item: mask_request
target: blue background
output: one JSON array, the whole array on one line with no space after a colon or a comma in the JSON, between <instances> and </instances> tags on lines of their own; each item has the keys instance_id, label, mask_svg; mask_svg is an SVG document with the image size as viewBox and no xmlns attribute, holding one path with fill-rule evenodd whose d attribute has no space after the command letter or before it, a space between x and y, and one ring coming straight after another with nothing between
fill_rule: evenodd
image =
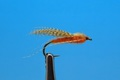
<instances>
[{"instance_id":1,"label":"blue background","mask_svg":"<svg viewBox=\"0 0 120 80\"><path fill-rule=\"evenodd\" d=\"M54 38L49 36L39 36L30 34L33 30L38 29L44 27L51 27L56 28L67 31L71 33L80 32L85 34L91 37L94 41L87 41L83 44L66 44L52 45L47 48L47 52L50 52L54 54L58 54L61 56L55 59L55 71L57 80L120 80L120 0L58 0L60 1L54 0L0 0L0 80L45 80L45 64L41 49L45 43ZM33 56L31 55L36 54Z\"/></svg>"}]
</instances>

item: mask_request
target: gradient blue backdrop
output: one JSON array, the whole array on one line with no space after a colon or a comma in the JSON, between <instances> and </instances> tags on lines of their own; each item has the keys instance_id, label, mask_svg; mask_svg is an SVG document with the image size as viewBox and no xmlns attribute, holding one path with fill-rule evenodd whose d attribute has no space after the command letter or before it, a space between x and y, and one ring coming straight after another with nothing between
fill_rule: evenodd
<instances>
[{"instance_id":1,"label":"gradient blue backdrop","mask_svg":"<svg viewBox=\"0 0 120 80\"><path fill-rule=\"evenodd\" d=\"M41 49L46 42L53 38L48 36L41 36L31 35L30 32L37 29L44 27L52 27L64 30L72 33L77 32L84 33L89 36L94 40L92 41L88 41L83 44L70 44L52 45L47 48L47 52L50 52L54 54L58 54L61 56L55 59L55 68L56 76L57 80L120 80L120 0L58 0L60 1L54 0L0 0L0 80L45 80L45 64ZM39 53L35 55L30 57L25 57L36 53L39 52Z\"/></svg>"}]
</instances>

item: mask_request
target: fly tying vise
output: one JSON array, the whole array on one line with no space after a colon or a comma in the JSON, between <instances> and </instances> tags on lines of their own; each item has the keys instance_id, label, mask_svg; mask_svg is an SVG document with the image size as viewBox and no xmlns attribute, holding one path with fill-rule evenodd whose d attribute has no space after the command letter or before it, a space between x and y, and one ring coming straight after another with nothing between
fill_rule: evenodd
<instances>
[{"instance_id":1,"label":"fly tying vise","mask_svg":"<svg viewBox=\"0 0 120 80\"><path fill-rule=\"evenodd\" d=\"M76 33L72 34L71 33L56 29L52 28L46 28L44 29L36 30L31 33L36 34L41 35L39 34L44 35L49 35L57 37L57 38L54 39L45 44L43 48L43 54L45 57L46 53L45 55L45 50L46 46L52 43L52 44L63 43L83 43L87 40L92 40L92 39L85 35L80 33Z\"/></svg>"}]
</instances>

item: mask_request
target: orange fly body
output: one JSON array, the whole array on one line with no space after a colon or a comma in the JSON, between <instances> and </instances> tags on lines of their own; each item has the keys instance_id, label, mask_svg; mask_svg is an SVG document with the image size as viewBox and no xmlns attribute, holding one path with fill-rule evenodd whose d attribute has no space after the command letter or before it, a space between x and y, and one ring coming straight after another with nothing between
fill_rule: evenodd
<instances>
[{"instance_id":1,"label":"orange fly body","mask_svg":"<svg viewBox=\"0 0 120 80\"><path fill-rule=\"evenodd\" d=\"M82 34L77 34L79 35L74 35L67 37L57 38L50 41L53 43L81 43L85 42L87 37L86 36Z\"/></svg>"},{"instance_id":2,"label":"orange fly body","mask_svg":"<svg viewBox=\"0 0 120 80\"><path fill-rule=\"evenodd\" d=\"M47 35L56 36L57 38L52 40L45 44L43 49L43 53L45 56L45 48L48 44L53 43L53 44L60 43L83 43L87 40L92 40L92 39L85 35L80 33L76 33L72 34L71 33L56 29L52 28L44 28L46 29L42 29L33 31L33 34L38 34L39 36L39 34L43 35Z\"/></svg>"}]
</instances>

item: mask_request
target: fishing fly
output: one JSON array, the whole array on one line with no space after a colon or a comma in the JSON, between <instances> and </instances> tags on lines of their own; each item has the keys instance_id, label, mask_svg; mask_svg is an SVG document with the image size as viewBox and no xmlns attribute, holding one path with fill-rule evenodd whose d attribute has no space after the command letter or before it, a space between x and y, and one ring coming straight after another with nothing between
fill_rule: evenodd
<instances>
[{"instance_id":1,"label":"fishing fly","mask_svg":"<svg viewBox=\"0 0 120 80\"><path fill-rule=\"evenodd\" d=\"M33 34L42 35L46 35L55 36L56 38L51 40L44 45L43 50L43 55L45 56L46 55L45 50L46 47L50 44L55 44L60 43L58 44L65 43L83 43L87 40L92 40L92 39L85 35L81 33L76 33L72 34L68 32L61 30L60 30L53 28L44 28L46 29L42 29L36 30L32 32Z\"/></svg>"}]
</instances>

